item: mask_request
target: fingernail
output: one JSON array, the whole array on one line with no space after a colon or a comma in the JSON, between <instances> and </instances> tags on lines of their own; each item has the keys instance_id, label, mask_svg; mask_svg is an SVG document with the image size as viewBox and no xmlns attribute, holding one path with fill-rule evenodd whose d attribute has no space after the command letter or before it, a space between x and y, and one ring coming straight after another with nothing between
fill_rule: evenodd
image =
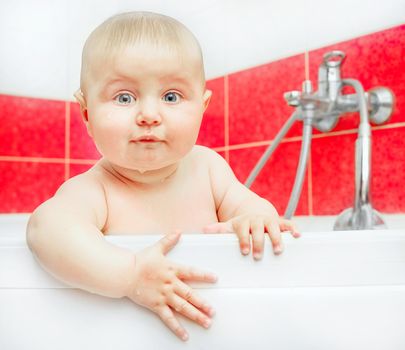
<instances>
[{"instance_id":1,"label":"fingernail","mask_svg":"<svg viewBox=\"0 0 405 350\"><path fill-rule=\"evenodd\" d=\"M211 324L211 320L207 319L203 322L203 326L206 328L209 328Z\"/></svg>"},{"instance_id":2,"label":"fingernail","mask_svg":"<svg viewBox=\"0 0 405 350\"><path fill-rule=\"evenodd\" d=\"M207 315L211 317L215 314L215 312L213 308L209 305L205 304L202 308Z\"/></svg>"},{"instance_id":3,"label":"fingernail","mask_svg":"<svg viewBox=\"0 0 405 350\"><path fill-rule=\"evenodd\" d=\"M210 277L211 277L211 281L216 282L218 280L218 276L215 274L211 274Z\"/></svg>"},{"instance_id":4,"label":"fingernail","mask_svg":"<svg viewBox=\"0 0 405 350\"><path fill-rule=\"evenodd\" d=\"M181 337L182 340L184 341L188 340L188 334L187 333L183 333L183 335Z\"/></svg>"},{"instance_id":5,"label":"fingernail","mask_svg":"<svg viewBox=\"0 0 405 350\"><path fill-rule=\"evenodd\" d=\"M179 234L175 232L172 232L168 234L167 238L172 241L174 241L178 238L177 237Z\"/></svg>"},{"instance_id":6,"label":"fingernail","mask_svg":"<svg viewBox=\"0 0 405 350\"><path fill-rule=\"evenodd\" d=\"M280 245L276 245L274 248L274 252L275 254L279 254L282 253L282 247Z\"/></svg>"},{"instance_id":7,"label":"fingernail","mask_svg":"<svg viewBox=\"0 0 405 350\"><path fill-rule=\"evenodd\" d=\"M249 254L249 249L247 248L243 248L242 253L242 254L246 255Z\"/></svg>"},{"instance_id":8,"label":"fingernail","mask_svg":"<svg viewBox=\"0 0 405 350\"><path fill-rule=\"evenodd\" d=\"M213 308L209 308L208 313L209 316L212 317L215 315L215 310Z\"/></svg>"},{"instance_id":9,"label":"fingernail","mask_svg":"<svg viewBox=\"0 0 405 350\"><path fill-rule=\"evenodd\" d=\"M254 258L257 260L261 259L262 256L261 253L257 252L255 253L254 254Z\"/></svg>"}]
</instances>

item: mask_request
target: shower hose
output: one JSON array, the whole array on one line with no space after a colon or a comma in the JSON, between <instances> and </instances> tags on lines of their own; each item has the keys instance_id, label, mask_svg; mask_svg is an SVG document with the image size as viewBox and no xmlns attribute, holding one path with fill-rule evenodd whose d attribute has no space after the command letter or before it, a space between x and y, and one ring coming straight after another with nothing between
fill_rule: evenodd
<instances>
[{"instance_id":1,"label":"shower hose","mask_svg":"<svg viewBox=\"0 0 405 350\"><path fill-rule=\"evenodd\" d=\"M305 174L309 152L311 144L312 132L311 118L304 118L303 123L303 135L299 160L293 187L287 207L284 217L290 219L294 214L301 193L303 181ZM246 180L245 184L249 189L270 157L292 125L299 117L300 113L296 110L285 123L257 163Z\"/></svg>"}]
</instances>

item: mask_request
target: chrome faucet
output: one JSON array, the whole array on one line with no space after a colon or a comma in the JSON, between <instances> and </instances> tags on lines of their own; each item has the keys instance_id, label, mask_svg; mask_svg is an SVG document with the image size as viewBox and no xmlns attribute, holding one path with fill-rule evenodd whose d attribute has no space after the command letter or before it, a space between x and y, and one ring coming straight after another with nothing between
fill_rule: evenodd
<instances>
[{"instance_id":1,"label":"chrome faucet","mask_svg":"<svg viewBox=\"0 0 405 350\"><path fill-rule=\"evenodd\" d=\"M327 132L333 129L341 116L348 112L360 112L360 121L356 143L355 180L355 195L354 206L343 211L338 217L334 226L334 230L366 229L381 228L385 225L379 213L372 208L370 201L371 153L371 128L369 120L375 124L381 124L387 121L392 113L394 102L394 94L388 89L383 87L373 88L366 93L358 80L341 78L341 67L346 57L342 51L332 51L325 54L318 71L318 92L312 92L312 84L310 80L304 81L302 91L291 91L283 94L288 104L296 108L294 112L284 125L250 174L245 184L249 187L281 140L296 120L303 120L303 134L301 152L294 184L285 215L286 218L291 218L295 211L302 188L312 136L312 126L322 132ZM343 86L353 86L355 94L342 94Z\"/></svg>"}]
</instances>

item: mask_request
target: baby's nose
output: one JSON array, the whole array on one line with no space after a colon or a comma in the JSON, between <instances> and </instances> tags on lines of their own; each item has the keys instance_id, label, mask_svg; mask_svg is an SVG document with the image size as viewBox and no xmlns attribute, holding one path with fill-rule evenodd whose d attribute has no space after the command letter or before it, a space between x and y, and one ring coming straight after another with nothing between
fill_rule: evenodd
<instances>
[{"instance_id":1,"label":"baby's nose","mask_svg":"<svg viewBox=\"0 0 405 350\"><path fill-rule=\"evenodd\" d=\"M159 125L161 122L161 117L156 104L151 101L144 101L141 105L141 109L136 117L136 121L137 125Z\"/></svg>"},{"instance_id":2,"label":"baby's nose","mask_svg":"<svg viewBox=\"0 0 405 350\"><path fill-rule=\"evenodd\" d=\"M160 125L161 123L161 118L159 114L158 113L152 114L139 113L136 118L136 121L137 125L141 126L148 125Z\"/></svg>"}]
</instances>

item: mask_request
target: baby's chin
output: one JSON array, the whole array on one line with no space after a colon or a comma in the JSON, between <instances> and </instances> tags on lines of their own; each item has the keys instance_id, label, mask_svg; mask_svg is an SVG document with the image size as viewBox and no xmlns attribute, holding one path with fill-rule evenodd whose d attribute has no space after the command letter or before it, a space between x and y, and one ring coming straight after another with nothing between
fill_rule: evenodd
<instances>
[{"instance_id":1,"label":"baby's chin","mask_svg":"<svg viewBox=\"0 0 405 350\"><path fill-rule=\"evenodd\" d=\"M176 160L160 162L159 161L151 162L128 162L118 163L110 162L115 168L119 168L123 171L130 172L135 172L143 174L148 172L150 173L154 173L167 170L169 168L175 168L178 166L180 159Z\"/></svg>"}]
</instances>

